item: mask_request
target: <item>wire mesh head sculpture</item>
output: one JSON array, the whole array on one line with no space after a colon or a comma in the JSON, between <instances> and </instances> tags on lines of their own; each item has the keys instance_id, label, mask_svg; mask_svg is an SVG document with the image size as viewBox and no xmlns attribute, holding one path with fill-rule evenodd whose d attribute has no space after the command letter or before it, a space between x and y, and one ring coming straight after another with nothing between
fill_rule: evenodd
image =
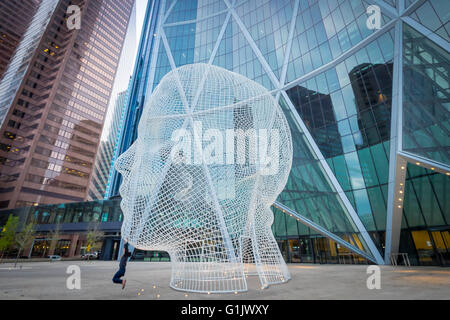
<instances>
[{"instance_id":1,"label":"wire mesh head sculpture","mask_svg":"<svg viewBox=\"0 0 450 320\"><path fill-rule=\"evenodd\" d=\"M253 272L259 276L262 287L286 281L291 277L272 233L273 214L270 207L286 184L292 161L292 139L288 125L280 106L265 88L253 81L240 75L218 67L204 64L193 64L184 66L170 72L162 79L145 107L139 124L137 141L116 161L116 169L124 176L120 191L122 198L121 206L124 216L122 236L127 237L132 245L143 250L159 250L169 252L172 264L171 287L179 290L208 293L247 291L246 275Z\"/></svg>"}]
</instances>

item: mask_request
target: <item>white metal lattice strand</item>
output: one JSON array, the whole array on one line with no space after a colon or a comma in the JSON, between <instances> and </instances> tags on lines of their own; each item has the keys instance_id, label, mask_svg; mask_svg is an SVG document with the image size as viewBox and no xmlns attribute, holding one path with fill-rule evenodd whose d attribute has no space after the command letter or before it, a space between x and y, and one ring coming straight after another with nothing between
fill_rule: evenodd
<instances>
[{"instance_id":1,"label":"white metal lattice strand","mask_svg":"<svg viewBox=\"0 0 450 320\"><path fill-rule=\"evenodd\" d=\"M116 161L116 168L124 176L120 191L122 198L121 206L124 216L122 236L128 238L130 243L138 249L167 251L171 257L172 267L171 287L178 290L207 293L247 291L247 275L258 274L262 287L288 281L290 275L271 230L273 215L270 207L285 186L292 164L292 140L288 124L280 107L270 93L259 84L238 74L207 64L193 64L181 67L168 73L160 82L145 107L139 124L137 141Z\"/></svg>"}]
</instances>

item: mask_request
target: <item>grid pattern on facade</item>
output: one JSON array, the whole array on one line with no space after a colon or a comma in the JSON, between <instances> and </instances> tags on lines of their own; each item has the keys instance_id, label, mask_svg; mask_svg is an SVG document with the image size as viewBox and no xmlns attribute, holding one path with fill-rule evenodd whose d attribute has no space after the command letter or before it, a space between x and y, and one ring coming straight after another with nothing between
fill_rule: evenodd
<instances>
[{"instance_id":1,"label":"grid pattern on facade","mask_svg":"<svg viewBox=\"0 0 450 320\"><path fill-rule=\"evenodd\" d=\"M351 244L369 253L375 262L389 261L391 253L397 252L396 244L385 239L400 238L400 225L392 225L393 220L409 208L404 206L404 165L396 165L405 161L423 166L445 175L442 183L448 179L447 149L448 133L446 126L449 116L443 102L448 94L448 74L442 64L448 63L449 45L443 32L448 23L449 4L435 1L364 1L358 0L336 1L251 1L243 0L219 2L222 9L215 12L200 12L205 5L204 1L160 1L159 25L152 35L155 39L154 78L152 71L146 74L154 89L164 74L184 64L194 62L196 55L211 63L242 74L266 87L279 101L288 119L294 137L294 154L293 169L286 189L278 200L319 226L341 236L342 243ZM425 87L434 105L423 118L407 112L407 108L415 108L414 104L408 105L414 84L408 85L407 81L429 82ZM275 214L275 227L280 238L309 233L294 219L279 216L281 210ZM371 4L379 5L382 13L380 30L367 29L365 9ZM423 14L422 7L432 8L440 25L426 25L431 13ZM216 43L202 34L204 30L217 37ZM408 120L409 113L416 118ZM287 222L277 224L277 219ZM402 151L409 151L406 158ZM431 147L423 143L435 143ZM435 136L427 140L426 135ZM204 56L211 51L211 57Z\"/></svg>"},{"instance_id":2,"label":"grid pattern on facade","mask_svg":"<svg viewBox=\"0 0 450 320\"><path fill-rule=\"evenodd\" d=\"M0 196L0 208L9 208L86 200L104 120L129 19L134 1L82 1L42 1L14 55L0 84L0 108L6 117L1 128L0 139L0 169L2 185ZM82 26L80 30L69 30L66 23L68 4L80 5Z\"/></svg>"}]
</instances>

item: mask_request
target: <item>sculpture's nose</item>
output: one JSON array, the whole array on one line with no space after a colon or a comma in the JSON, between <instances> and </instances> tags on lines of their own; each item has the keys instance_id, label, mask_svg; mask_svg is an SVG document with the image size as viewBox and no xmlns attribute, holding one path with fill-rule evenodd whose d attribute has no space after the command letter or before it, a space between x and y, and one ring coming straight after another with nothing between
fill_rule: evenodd
<instances>
[{"instance_id":1,"label":"sculpture's nose","mask_svg":"<svg viewBox=\"0 0 450 320\"><path fill-rule=\"evenodd\" d=\"M128 150L118 157L118 158L115 163L115 167L117 171L123 175L128 175L132 166L134 161L135 151L135 144L133 144Z\"/></svg>"}]
</instances>

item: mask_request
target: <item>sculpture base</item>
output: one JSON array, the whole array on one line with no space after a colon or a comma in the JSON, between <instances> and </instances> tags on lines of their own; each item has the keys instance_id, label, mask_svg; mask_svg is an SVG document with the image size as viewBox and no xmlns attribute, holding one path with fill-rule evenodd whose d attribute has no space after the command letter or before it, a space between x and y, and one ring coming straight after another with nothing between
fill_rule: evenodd
<instances>
[{"instance_id":1,"label":"sculpture base","mask_svg":"<svg viewBox=\"0 0 450 320\"><path fill-rule=\"evenodd\" d=\"M235 293L248 291L247 282L248 276L259 276L262 290L269 285L286 283L290 278L289 274L280 273L280 269L275 266L267 269L268 265L264 266L262 273L258 273L256 265L252 264L230 263L202 262L185 262L183 263L177 263L172 266L172 275L170 287L176 290L190 292L210 294L217 293ZM260 278L262 274L264 278Z\"/></svg>"},{"instance_id":2,"label":"sculpture base","mask_svg":"<svg viewBox=\"0 0 450 320\"><path fill-rule=\"evenodd\" d=\"M172 278L170 284L171 287L176 290L209 294L212 293L230 293L243 292L247 291L247 285L242 264L238 263L197 262L186 262L182 263L177 263L172 265Z\"/></svg>"}]
</instances>

